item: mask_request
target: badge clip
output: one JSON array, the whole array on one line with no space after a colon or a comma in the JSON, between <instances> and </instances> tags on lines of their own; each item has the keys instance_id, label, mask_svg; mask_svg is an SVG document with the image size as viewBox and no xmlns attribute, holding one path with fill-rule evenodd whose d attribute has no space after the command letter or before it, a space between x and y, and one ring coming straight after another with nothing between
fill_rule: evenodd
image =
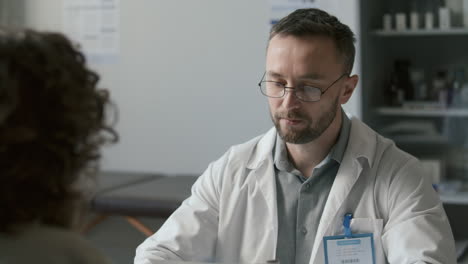
<instances>
[{"instance_id":1,"label":"badge clip","mask_svg":"<svg viewBox=\"0 0 468 264\"><path fill-rule=\"evenodd\" d=\"M353 216L351 213L346 213L348 214L345 214L343 222L344 232L344 237L347 238L351 238L352 236L352 234L350 226L351 218L352 220Z\"/></svg>"}]
</instances>

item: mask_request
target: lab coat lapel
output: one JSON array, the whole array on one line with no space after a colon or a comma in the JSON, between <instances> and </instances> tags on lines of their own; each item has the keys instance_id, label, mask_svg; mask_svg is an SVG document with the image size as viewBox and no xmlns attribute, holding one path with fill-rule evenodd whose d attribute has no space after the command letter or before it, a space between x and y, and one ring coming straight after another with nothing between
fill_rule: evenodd
<instances>
[{"instance_id":1,"label":"lab coat lapel","mask_svg":"<svg viewBox=\"0 0 468 264\"><path fill-rule=\"evenodd\" d=\"M256 149L253 152L247 164L247 168L250 169L265 199L265 202L268 207L269 216L256 217L259 219L263 219L263 217L268 217L269 221L269 225L265 226L259 223L259 228L265 228L265 231L272 234L271 245L271 252L267 253L266 256L268 260L273 260L276 256L276 252L278 229L277 200L275 174L273 163L272 153L276 138L276 129L271 129L259 142Z\"/></svg>"},{"instance_id":2,"label":"lab coat lapel","mask_svg":"<svg viewBox=\"0 0 468 264\"><path fill-rule=\"evenodd\" d=\"M322 263L312 261L317 258L317 252L321 245L323 237L324 237L329 229L333 227L332 225L336 223L336 219L342 217L337 213L345 201L358 178L363 168L356 162L353 162L348 164L342 164L337 174L325 206L318 228L314 242L314 247L311 255L311 263Z\"/></svg>"},{"instance_id":3,"label":"lab coat lapel","mask_svg":"<svg viewBox=\"0 0 468 264\"><path fill-rule=\"evenodd\" d=\"M372 164L376 141L369 132L370 131L363 123L356 119L352 119L351 130L346 150L341 164L331 189L318 227L310 260L310 264L319 263L323 263L323 252L317 252L321 249L323 236L329 235L328 233L342 216L338 214L341 208L348 197L352 188L361 174L363 169L363 162L367 161ZM367 159L360 159L362 157Z\"/></svg>"},{"instance_id":4,"label":"lab coat lapel","mask_svg":"<svg viewBox=\"0 0 468 264\"><path fill-rule=\"evenodd\" d=\"M272 260L276 258L276 253L278 230L277 200L276 193L276 184L274 176L274 169L271 163L267 161L263 163L260 167L252 172L256 178L261 191L264 197L269 212L268 216L257 216L251 221L262 221L257 223L259 228L263 228L268 236L272 239L270 241L271 245L271 251L265 253L266 260Z\"/></svg>"}]
</instances>

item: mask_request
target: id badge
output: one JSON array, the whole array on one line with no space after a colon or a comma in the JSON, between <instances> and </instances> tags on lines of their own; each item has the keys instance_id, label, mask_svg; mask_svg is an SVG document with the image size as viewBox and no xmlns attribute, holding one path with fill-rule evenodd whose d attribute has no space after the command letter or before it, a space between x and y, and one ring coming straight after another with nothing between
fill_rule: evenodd
<instances>
[{"instance_id":1,"label":"id badge","mask_svg":"<svg viewBox=\"0 0 468 264\"><path fill-rule=\"evenodd\" d=\"M373 236L372 232L367 234L354 234L350 237L340 236L328 236L323 238L324 243L325 259L325 264L375 264L375 257Z\"/></svg>"},{"instance_id":2,"label":"id badge","mask_svg":"<svg viewBox=\"0 0 468 264\"><path fill-rule=\"evenodd\" d=\"M345 233L346 234L337 236L327 236L323 238L325 260L325 264L375 264L375 256L373 235L372 233L362 234L352 234L350 224L353 215L349 213L344 216L343 225Z\"/></svg>"}]
</instances>

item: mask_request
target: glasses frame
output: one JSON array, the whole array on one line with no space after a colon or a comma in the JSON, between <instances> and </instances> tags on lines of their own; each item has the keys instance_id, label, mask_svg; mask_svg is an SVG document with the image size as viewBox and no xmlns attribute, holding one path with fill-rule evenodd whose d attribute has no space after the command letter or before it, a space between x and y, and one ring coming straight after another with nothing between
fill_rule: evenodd
<instances>
[{"instance_id":1,"label":"glasses frame","mask_svg":"<svg viewBox=\"0 0 468 264\"><path fill-rule=\"evenodd\" d=\"M272 81L262 80L266 77L266 73L265 71L258 85L262 94L270 98L283 98L286 94L286 89L291 89L295 97L301 101L308 102L315 102L320 101L323 94L331 87L335 84L342 78L345 76L349 76L349 73L344 73L327 87L323 90L317 87L308 86L310 87L318 89L320 92L320 97L316 100L305 100L297 96L296 92L295 87L289 87L282 84L278 82ZM268 83L266 82L270 82L279 84L283 86L283 92L281 96L271 96L267 95L263 92L262 87L261 88L262 83Z\"/></svg>"}]
</instances>

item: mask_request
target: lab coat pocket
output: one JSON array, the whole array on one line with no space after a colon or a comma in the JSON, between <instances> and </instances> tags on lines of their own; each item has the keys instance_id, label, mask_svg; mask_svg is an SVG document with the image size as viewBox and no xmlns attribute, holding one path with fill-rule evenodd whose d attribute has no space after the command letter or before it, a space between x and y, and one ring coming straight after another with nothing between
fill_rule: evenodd
<instances>
[{"instance_id":1,"label":"lab coat pocket","mask_svg":"<svg viewBox=\"0 0 468 264\"><path fill-rule=\"evenodd\" d=\"M373 233L375 256L376 264L383 264L387 263L386 260L384 251L382 245L381 238L383 227L383 219L363 218L353 218L351 221L351 229L353 234Z\"/></svg>"}]
</instances>

